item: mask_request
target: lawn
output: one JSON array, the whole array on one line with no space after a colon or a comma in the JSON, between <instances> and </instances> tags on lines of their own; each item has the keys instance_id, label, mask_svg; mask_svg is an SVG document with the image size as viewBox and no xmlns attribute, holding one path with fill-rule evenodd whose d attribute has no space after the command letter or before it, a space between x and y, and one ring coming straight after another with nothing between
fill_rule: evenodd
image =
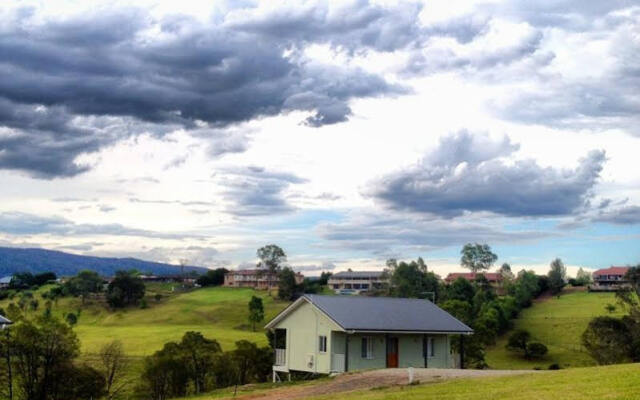
<instances>
[{"instance_id":1,"label":"lawn","mask_svg":"<svg viewBox=\"0 0 640 400\"><path fill-rule=\"evenodd\" d=\"M577 400L590 399L631 400L640 398L640 364L624 364L614 366L582 368L554 371L542 371L538 373L505 377L475 378L452 380L439 383L362 391L349 393L348 398L352 400L422 400L427 399L450 400L480 400L495 399L524 400ZM335 396L324 396L316 399L331 399Z\"/></svg>"},{"instance_id":2,"label":"lawn","mask_svg":"<svg viewBox=\"0 0 640 400\"><path fill-rule=\"evenodd\" d=\"M85 355L97 353L102 345L114 339L121 340L128 356L143 356L151 354L162 347L166 342L179 340L186 331L199 331L209 338L218 340L225 350L233 349L236 341L243 339L266 345L264 330L260 327L254 332L249 328L247 320L248 312L247 305L252 295L262 297L265 308L265 324L289 303L274 300L266 292L249 289L223 288L204 288L180 293L171 291L172 284L152 284L148 286L146 299L149 306L145 309L133 308L112 312L95 299L83 307L78 298L63 298L53 308L54 315L60 316L81 309L79 320L74 329L81 341L82 351ZM162 298L159 302L154 299L155 293L162 293ZM44 301L36 294L42 309ZM6 308L8 300L4 300L0 305Z\"/></svg>"},{"instance_id":3,"label":"lawn","mask_svg":"<svg viewBox=\"0 0 640 400\"><path fill-rule=\"evenodd\" d=\"M496 345L487 349L486 360L490 367L496 369L530 369L536 367L547 368L550 364L557 363L564 368L573 367L591 366L596 364L581 346L581 336L590 320L595 316L607 314L604 306L609 303L615 304L615 295L611 293L589 293L584 291L563 294L558 298L554 297L535 302L533 306L524 310L514 324L515 328L528 330L536 341L540 341L548 347L549 352L544 359L536 361L527 361L505 349L508 333L499 339Z\"/></svg>"}]
</instances>

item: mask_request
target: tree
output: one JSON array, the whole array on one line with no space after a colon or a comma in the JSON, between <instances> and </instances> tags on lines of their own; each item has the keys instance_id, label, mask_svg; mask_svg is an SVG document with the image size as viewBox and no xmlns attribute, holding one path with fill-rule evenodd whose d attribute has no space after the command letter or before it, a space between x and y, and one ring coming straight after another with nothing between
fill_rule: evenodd
<instances>
[{"instance_id":1,"label":"tree","mask_svg":"<svg viewBox=\"0 0 640 400\"><path fill-rule=\"evenodd\" d=\"M171 397L184 397L187 393L187 388L189 380L189 372L184 363L182 350L178 344L174 342L169 342L164 345L162 349L156 352L151 356L145 358L141 377L145 397L149 397L154 400L165 400Z\"/></svg>"},{"instance_id":2,"label":"tree","mask_svg":"<svg viewBox=\"0 0 640 400\"><path fill-rule=\"evenodd\" d=\"M79 342L75 334L69 326L53 318L39 317L33 321L25 319L11 328L12 333L9 345L12 352L12 365L21 397L30 400L34 399L53 400L64 398L60 394L63 390L68 378L68 367L79 354Z\"/></svg>"},{"instance_id":3,"label":"tree","mask_svg":"<svg viewBox=\"0 0 640 400\"><path fill-rule=\"evenodd\" d=\"M102 346L99 354L101 373L105 381L105 393L108 399L113 399L125 388L128 383L125 379L126 378L129 362L124 352L122 344L119 340L115 340Z\"/></svg>"},{"instance_id":4,"label":"tree","mask_svg":"<svg viewBox=\"0 0 640 400\"><path fill-rule=\"evenodd\" d=\"M78 318L76 314L69 312L71 313L66 314L65 319L67 323L71 326L73 326L77 323L78 319Z\"/></svg>"},{"instance_id":5,"label":"tree","mask_svg":"<svg viewBox=\"0 0 640 400\"><path fill-rule=\"evenodd\" d=\"M230 272L225 268L218 268L214 270L208 270L205 274L200 276L196 281L197 284L204 287L209 286L218 286L224 284L224 277L227 272Z\"/></svg>"},{"instance_id":6,"label":"tree","mask_svg":"<svg viewBox=\"0 0 640 400\"><path fill-rule=\"evenodd\" d=\"M553 295L558 295L566 284L566 268L563 263L558 257L551 262L550 266L550 270L548 274L550 290Z\"/></svg>"},{"instance_id":7,"label":"tree","mask_svg":"<svg viewBox=\"0 0 640 400\"><path fill-rule=\"evenodd\" d=\"M461 265L466 268L470 269L474 273L489 269L497 259L497 255L492 252L490 246L486 244L482 244L474 243L476 244L467 243L461 251Z\"/></svg>"},{"instance_id":8,"label":"tree","mask_svg":"<svg viewBox=\"0 0 640 400\"><path fill-rule=\"evenodd\" d=\"M576 281L578 286L582 286L590 284L592 281L592 277L591 273L586 271L581 267L580 267L576 275Z\"/></svg>"},{"instance_id":9,"label":"tree","mask_svg":"<svg viewBox=\"0 0 640 400\"><path fill-rule=\"evenodd\" d=\"M415 298L429 298L435 302L439 291L439 281L436 275L432 272L428 272L427 267L423 260L420 257L418 260L407 263L403 261L397 264L390 270L391 278L391 294L396 297Z\"/></svg>"},{"instance_id":10,"label":"tree","mask_svg":"<svg viewBox=\"0 0 640 400\"><path fill-rule=\"evenodd\" d=\"M74 277L67 281L65 285L69 293L75 296L81 296L83 306L87 297L92 293L99 293L102 289L102 279L97 272L89 270L82 270Z\"/></svg>"},{"instance_id":11,"label":"tree","mask_svg":"<svg viewBox=\"0 0 640 400\"><path fill-rule=\"evenodd\" d=\"M464 278L460 277L450 284L447 290L448 298L460 300L472 305L476 290L472 283Z\"/></svg>"},{"instance_id":12,"label":"tree","mask_svg":"<svg viewBox=\"0 0 640 400\"><path fill-rule=\"evenodd\" d=\"M538 359L543 357L547 354L548 350L547 346L541 343L537 342L532 342L527 345L528 354L530 359Z\"/></svg>"},{"instance_id":13,"label":"tree","mask_svg":"<svg viewBox=\"0 0 640 400\"><path fill-rule=\"evenodd\" d=\"M61 376L64 376L64 381L59 384L58 396L52 398L63 400L92 400L101 398L106 394L105 389L105 379L99 371L92 367L87 365L77 366L70 364L63 367L59 372Z\"/></svg>"},{"instance_id":14,"label":"tree","mask_svg":"<svg viewBox=\"0 0 640 400\"><path fill-rule=\"evenodd\" d=\"M520 329L515 331L508 337L508 342L506 346L509 350L523 353L525 359L541 358L547 353L548 349L544 344L537 342L531 342L531 336L529 332L525 330Z\"/></svg>"},{"instance_id":15,"label":"tree","mask_svg":"<svg viewBox=\"0 0 640 400\"><path fill-rule=\"evenodd\" d=\"M513 281L515 278L515 276L512 271L510 264L506 263L503 263L499 271L504 281L509 282Z\"/></svg>"},{"instance_id":16,"label":"tree","mask_svg":"<svg viewBox=\"0 0 640 400\"><path fill-rule=\"evenodd\" d=\"M260 260L256 267L266 269L271 273L277 273L282 268L283 264L287 261L287 257L283 249L278 246L274 244L269 244L257 250L257 256Z\"/></svg>"},{"instance_id":17,"label":"tree","mask_svg":"<svg viewBox=\"0 0 640 400\"><path fill-rule=\"evenodd\" d=\"M266 380L270 373L272 363L273 353L269 347L258 348L256 344L245 340L236 341L236 349L233 351L232 356L238 375L237 380L237 384L242 385L252 381L262 382Z\"/></svg>"},{"instance_id":18,"label":"tree","mask_svg":"<svg viewBox=\"0 0 640 400\"><path fill-rule=\"evenodd\" d=\"M107 291L107 301L112 308L119 308L135 304L144 297L145 291L145 286L143 282L140 278L130 271L117 271L113 280L109 283Z\"/></svg>"},{"instance_id":19,"label":"tree","mask_svg":"<svg viewBox=\"0 0 640 400\"><path fill-rule=\"evenodd\" d=\"M284 300L294 300L297 296L299 292L299 288L296 281L295 272L289 267L284 267L278 274L279 281L278 282L278 298Z\"/></svg>"},{"instance_id":20,"label":"tree","mask_svg":"<svg viewBox=\"0 0 640 400\"><path fill-rule=\"evenodd\" d=\"M629 359L633 339L626 324L620 319L607 316L600 316L591 320L587 328L582 335L582 343L590 355L601 365L620 363Z\"/></svg>"},{"instance_id":21,"label":"tree","mask_svg":"<svg viewBox=\"0 0 640 400\"><path fill-rule=\"evenodd\" d=\"M192 380L196 394L200 393L207 390L207 378L208 374L212 373L214 364L214 356L221 352L221 347L217 341L205 338L201 333L191 331L185 333L180 343L180 347L184 354L184 358L190 380Z\"/></svg>"},{"instance_id":22,"label":"tree","mask_svg":"<svg viewBox=\"0 0 640 400\"><path fill-rule=\"evenodd\" d=\"M249 321L252 325L252 330L255 331L255 325L263 321L264 319L264 309L262 299L253 295L248 305L249 311Z\"/></svg>"}]
</instances>

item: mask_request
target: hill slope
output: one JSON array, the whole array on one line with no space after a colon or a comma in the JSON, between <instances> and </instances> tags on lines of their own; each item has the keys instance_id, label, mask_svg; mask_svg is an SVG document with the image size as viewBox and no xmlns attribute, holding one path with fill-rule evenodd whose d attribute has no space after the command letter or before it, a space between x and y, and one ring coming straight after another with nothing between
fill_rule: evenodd
<instances>
[{"instance_id":1,"label":"hill slope","mask_svg":"<svg viewBox=\"0 0 640 400\"><path fill-rule=\"evenodd\" d=\"M179 284L165 284L153 283L147 285L146 301L149 308L131 308L111 312L103 303L102 299L89 299L84 307L79 298L62 298L53 304L52 313L59 318L70 312L77 313L80 309L80 316L74 328L81 342L81 350L84 355L97 353L103 345L115 339L122 341L126 353L131 356L142 356L149 355L158 350L167 342L180 340L186 331L198 331L208 338L217 339L224 349L233 349L237 340L245 339L263 345L267 344L265 333L260 323L253 332L248 325L248 304L252 296L257 296L263 299L265 311L265 321L269 320L290 303L275 300L264 291L219 287L198 289L186 292L179 292ZM6 299L0 302L0 307L7 309L9 302L16 300ZM38 291L41 293L49 289L45 286ZM162 295L159 301L154 298L156 294ZM43 300L36 294L42 305Z\"/></svg>"},{"instance_id":2,"label":"hill slope","mask_svg":"<svg viewBox=\"0 0 640 400\"><path fill-rule=\"evenodd\" d=\"M611 293L591 293L584 291L564 293L560 298L552 297L536 301L533 306L522 311L520 316L515 321L514 328L528 330L534 339L548 346L549 352L544 359L535 361L528 361L519 356L507 351L505 347L509 333L498 339L496 345L487 349L486 360L491 368L500 369L527 369L538 367L545 369L551 364L558 363L562 368L591 366L595 364L594 360L585 352L581 345L581 336L590 321L593 317L606 314L605 307L609 302L615 304L615 295Z\"/></svg>"},{"instance_id":3,"label":"hill slope","mask_svg":"<svg viewBox=\"0 0 640 400\"><path fill-rule=\"evenodd\" d=\"M80 270L87 269L93 270L104 276L112 276L118 270L136 269L142 272L150 272L154 274L167 275L181 273L178 266L167 264L140 260L132 258L108 258L76 255L58 251L33 248L14 248L0 247L0 277L11 275L16 272L26 272L37 273L50 271L54 272L59 276L69 276L77 274ZM207 272L204 267L184 267L188 271L192 270L200 272Z\"/></svg>"}]
</instances>

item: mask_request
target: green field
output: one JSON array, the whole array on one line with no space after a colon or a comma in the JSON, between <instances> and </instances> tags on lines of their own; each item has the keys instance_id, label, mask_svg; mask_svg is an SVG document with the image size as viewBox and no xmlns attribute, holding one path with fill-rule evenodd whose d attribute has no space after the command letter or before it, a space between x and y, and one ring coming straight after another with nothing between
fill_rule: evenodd
<instances>
[{"instance_id":1,"label":"green field","mask_svg":"<svg viewBox=\"0 0 640 400\"><path fill-rule=\"evenodd\" d=\"M530 369L536 367L547 368L550 364L557 363L563 368L589 366L595 365L594 361L584 350L581 345L581 336L590 320L596 316L606 314L605 305L609 303L616 303L614 293L589 293L585 291L565 293L558 298L554 297L534 302L533 306L522 311L518 319L514 321L515 328L528 330L532 335L533 339L548 346L549 352L544 359L535 361L528 361L519 356L505 350L508 333L499 339L495 345L487 349L486 360L491 369Z\"/></svg>"},{"instance_id":2,"label":"green field","mask_svg":"<svg viewBox=\"0 0 640 400\"><path fill-rule=\"evenodd\" d=\"M353 392L348 393L349 400L420 400L427 399L450 400L486 400L490 399L529 400L576 400L591 399L630 400L640 398L640 364L624 364L615 366L583 368L555 371L542 371L538 373L504 377L458 379L440 383ZM333 395L321 397L319 399L337 398Z\"/></svg>"},{"instance_id":3,"label":"green field","mask_svg":"<svg viewBox=\"0 0 640 400\"><path fill-rule=\"evenodd\" d=\"M97 300L91 300L83 308L79 298L62 298L53 308L54 315L61 316L68 312L76 312L81 308L80 318L74 329L80 338L83 354L88 355L97 353L102 345L114 339L121 340L128 355L135 356L148 355L161 348L166 342L179 340L186 331L198 331L207 337L218 340L224 350L233 349L236 341L244 339L266 346L266 337L261 326L254 332L249 328L247 320L248 312L247 305L252 295L262 297L265 308L265 323L286 306L286 302L276 301L263 291L219 287L198 289L181 293L171 292L171 284L150 284L148 288L147 302L150 307L146 309L132 308L114 312L109 310ZM158 292L163 294L163 299L158 302L152 296ZM0 303L0 307L7 307L8 299ZM43 308L44 301L36 294Z\"/></svg>"}]
</instances>

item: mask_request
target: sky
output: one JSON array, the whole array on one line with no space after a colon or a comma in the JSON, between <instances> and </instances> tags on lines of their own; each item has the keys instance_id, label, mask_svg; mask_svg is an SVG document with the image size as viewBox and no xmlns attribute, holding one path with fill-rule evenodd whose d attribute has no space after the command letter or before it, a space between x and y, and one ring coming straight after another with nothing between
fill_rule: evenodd
<instances>
[{"instance_id":1,"label":"sky","mask_svg":"<svg viewBox=\"0 0 640 400\"><path fill-rule=\"evenodd\" d=\"M465 243L488 243L499 257L497 262L545 273L552 259L560 257L573 275L578 267L593 268L640 263L640 175L637 168L640 145L640 1L559 0L550 2L442 0L421 2L365 1L83 1L3 1L0 8L0 246L46 248L88 255L129 257L210 267L242 268L255 265L257 248L273 243L283 247L293 268L311 276L325 271L381 269L388 258L407 260L423 256L430 269L440 274L459 270L460 250Z\"/></svg>"}]
</instances>

